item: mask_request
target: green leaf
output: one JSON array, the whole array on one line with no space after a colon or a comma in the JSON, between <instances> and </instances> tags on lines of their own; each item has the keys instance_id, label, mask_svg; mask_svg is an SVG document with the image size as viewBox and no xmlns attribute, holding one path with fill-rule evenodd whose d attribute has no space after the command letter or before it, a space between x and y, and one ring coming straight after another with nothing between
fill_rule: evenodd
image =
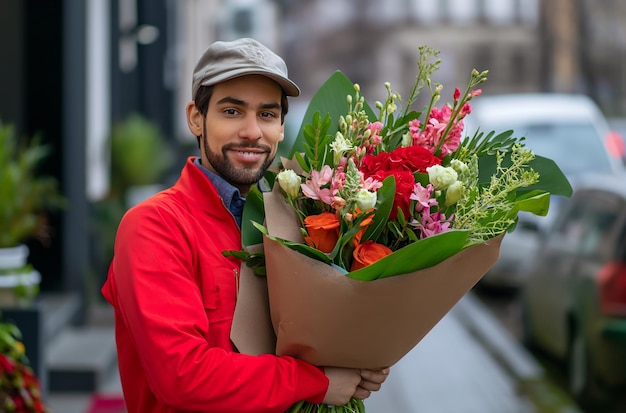
<instances>
[{"instance_id":1,"label":"green leaf","mask_svg":"<svg viewBox=\"0 0 626 413\"><path fill-rule=\"evenodd\" d=\"M328 127L329 133L333 135L338 129L338 123L340 116L345 114L348 108L346 99L348 95L355 96L354 84L340 71L335 71L318 90L311 100L303 118L302 124L289 154L290 159L295 153L304 152L305 133L304 132L307 125L311 124L316 112L320 113L322 118L328 115L331 118L323 122L331 122ZM365 102L364 109L370 119L376 119L376 115L369 105Z\"/></svg>"},{"instance_id":2,"label":"green leaf","mask_svg":"<svg viewBox=\"0 0 626 413\"><path fill-rule=\"evenodd\" d=\"M517 214L517 211L524 211L532 213L539 216L543 216L547 215L549 209L550 203L550 194L542 191L532 191L520 199L518 199L515 205L515 214Z\"/></svg>"},{"instance_id":3,"label":"green leaf","mask_svg":"<svg viewBox=\"0 0 626 413\"><path fill-rule=\"evenodd\" d=\"M377 203L378 205L371 224L367 228L362 238L362 242L369 240L377 240L382 231L384 230L393 206L396 188L395 183L395 179L392 175L384 179L382 187L377 192Z\"/></svg>"},{"instance_id":4,"label":"green leaf","mask_svg":"<svg viewBox=\"0 0 626 413\"><path fill-rule=\"evenodd\" d=\"M473 137L463 142L462 145L468 149L469 153L474 153L478 156L492 155L497 151L510 152L514 144L519 143L523 145L524 137L513 137L514 130L509 130L496 134L496 131L491 131L486 134L478 130L477 130Z\"/></svg>"},{"instance_id":5,"label":"green leaf","mask_svg":"<svg viewBox=\"0 0 626 413\"><path fill-rule=\"evenodd\" d=\"M525 191L542 190L549 192L552 195L558 195L568 197L572 196L573 190L569 181L555 162L551 159L537 155L529 164L540 176L539 182L525 189Z\"/></svg>"},{"instance_id":6,"label":"green leaf","mask_svg":"<svg viewBox=\"0 0 626 413\"><path fill-rule=\"evenodd\" d=\"M250 246L260 244L263 242L263 237L261 232L255 228L252 222L264 222L265 217L264 212L264 206L262 193L257 186L253 186L247 196L243 211L241 233L242 231L242 244L245 246Z\"/></svg>"},{"instance_id":7,"label":"green leaf","mask_svg":"<svg viewBox=\"0 0 626 413\"><path fill-rule=\"evenodd\" d=\"M326 254L319 250L304 244L291 241L276 237L266 234L267 238L277 242L291 249L304 255L327 264L330 264L332 261Z\"/></svg>"},{"instance_id":8,"label":"green leaf","mask_svg":"<svg viewBox=\"0 0 626 413\"><path fill-rule=\"evenodd\" d=\"M346 274L351 278L363 281L369 281L412 272L431 267L439 263L462 250L466 245L467 238L469 231L453 230L425 238L408 245L383 258L375 263L356 271Z\"/></svg>"},{"instance_id":9,"label":"green leaf","mask_svg":"<svg viewBox=\"0 0 626 413\"><path fill-rule=\"evenodd\" d=\"M573 191L571 186L567 178L553 160L535 154L535 158L527 165L539 174L539 180L536 184L518 190L518 195L537 190L548 192L553 195L557 195L569 197ZM488 183L496 171L497 164L495 155L487 155L479 157L479 183ZM502 163L505 165L510 163L510 155L506 155L507 160Z\"/></svg>"}]
</instances>

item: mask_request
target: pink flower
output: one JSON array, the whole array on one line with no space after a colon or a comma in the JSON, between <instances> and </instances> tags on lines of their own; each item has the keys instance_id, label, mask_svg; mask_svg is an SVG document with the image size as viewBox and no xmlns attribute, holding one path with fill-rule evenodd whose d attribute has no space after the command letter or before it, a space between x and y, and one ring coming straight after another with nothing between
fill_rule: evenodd
<instances>
[{"instance_id":1,"label":"pink flower","mask_svg":"<svg viewBox=\"0 0 626 413\"><path fill-rule=\"evenodd\" d=\"M371 134L369 138L369 144L374 146L378 146L382 141L382 137L380 136L380 132L382 129L384 125L380 122L376 121L378 122L374 122L367 125L366 129L371 131Z\"/></svg>"},{"instance_id":2,"label":"pink flower","mask_svg":"<svg viewBox=\"0 0 626 413\"><path fill-rule=\"evenodd\" d=\"M303 193L306 197L316 200L320 200L326 204L332 205L335 193L329 188L321 188L330 182L333 177L333 170L328 165L324 165L321 171L312 170L311 177L303 184L301 186Z\"/></svg>"},{"instance_id":3,"label":"pink flower","mask_svg":"<svg viewBox=\"0 0 626 413\"><path fill-rule=\"evenodd\" d=\"M453 215L451 215L449 219L446 220L445 214L440 212L436 212L432 214L426 214L422 215L422 217L419 228L422 234L422 238L448 231L450 228L450 224L453 219Z\"/></svg>"},{"instance_id":4,"label":"pink flower","mask_svg":"<svg viewBox=\"0 0 626 413\"><path fill-rule=\"evenodd\" d=\"M363 173L359 171L361 178L361 184L362 188L371 191L376 191L382 187L382 182L379 181L371 177L364 179L364 177Z\"/></svg>"},{"instance_id":5,"label":"pink flower","mask_svg":"<svg viewBox=\"0 0 626 413\"><path fill-rule=\"evenodd\" d=\"M332 194L336 194L339 190L343 189L346 178L346 174L344 171L344 166L339 166L336 170L334 175L331 181L331 186L330 186Z\"/></svg>"},{"instance_id":6,"label":"pink flower","mask_svg":"<svg viewBox=\"0 0 626 413\"><path fill-rule=\"evenodd\" d=\"M410 199L417 201L415 207L415 212L420 212L425 209L427 214L431 206L437 205L437 202L435 198L431 198L434 188L432 184L428 184L426 188L422 187L421 183L416 183L413 189L413 193L410 195Z\"/></svg>"}]
</instances>

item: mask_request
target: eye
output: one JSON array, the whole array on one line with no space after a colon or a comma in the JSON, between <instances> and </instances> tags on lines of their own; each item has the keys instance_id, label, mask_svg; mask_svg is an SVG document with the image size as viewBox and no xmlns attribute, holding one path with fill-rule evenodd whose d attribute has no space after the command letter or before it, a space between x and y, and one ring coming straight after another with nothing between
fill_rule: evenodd
<instances>
[{"instance_id":1,"label":"eye","mask_svg":"<svg viewBox=\"0 0 626 413\"><path fill-rule=\"evenodd\" d=\"M263 111L265 112L261 112L259 116L263 118L272 119L277 117L279 115L275 112L269 111Z\"/></svg>"},{"instance_id":2,"label":"eye","mask_svg":"<svg viewBox=\"0 0 626 413\"><path fill-rule=\"evenodd\" d=\"M227 108L226 110L225 108L223 112L228 115L232 115L232 116L236 115L240 113L237 109L231 108Z\"/></svg>"}]
</instances>

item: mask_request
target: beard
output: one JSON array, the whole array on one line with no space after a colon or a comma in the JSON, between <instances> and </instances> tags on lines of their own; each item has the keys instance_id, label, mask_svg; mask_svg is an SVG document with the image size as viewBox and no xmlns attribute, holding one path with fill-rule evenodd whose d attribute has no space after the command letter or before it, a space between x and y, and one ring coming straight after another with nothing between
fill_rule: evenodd
<instances>
[{"instance_id":1,"label":"beard","mask_svg":"<svg viewBox=\"0 0 626 413\"><path fill-rule=\"evenodd\" d=\"M220 153L212 151L209 146L206 131L206 126L205 124L203 138L204 150L206 158L217 174L234 186L252 185L257 183L263 176L274 160L274 156L270 156L271 148L266 145L253 144L231 143L224 145ZM266 154L266 158L261 167L245 167L239 168L234 165L227 156L227 151L235 149L245 149L252 148L264 150Z\"/></svg>"}]
</instances>

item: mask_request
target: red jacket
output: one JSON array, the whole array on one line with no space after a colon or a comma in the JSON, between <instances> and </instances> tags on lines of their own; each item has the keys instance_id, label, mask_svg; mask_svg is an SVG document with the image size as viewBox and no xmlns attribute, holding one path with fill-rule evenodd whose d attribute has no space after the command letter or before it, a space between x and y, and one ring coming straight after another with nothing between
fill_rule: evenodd
<instances>
[{"instance_id":1,"label":"red jacket","mask_svg":"<svg viewBox=\"0 0 626 413\"><path fill-rule=\"evenodd\" d=\"M237 353L229 339L236 298L236 275L241 262L231 257L225 258L221 251L241 249L241 234L233 216L226 208L211 182L189 157L177 184L129 210L121 221L117 234L114 257L102 293L115 309L115 322L119 369L128 413L220 412L283 412L296 401L305 400L320 404L328 388L328 380L320 368L291 357L269 355L251 356Z\"/></svg>"}]
</instances>

